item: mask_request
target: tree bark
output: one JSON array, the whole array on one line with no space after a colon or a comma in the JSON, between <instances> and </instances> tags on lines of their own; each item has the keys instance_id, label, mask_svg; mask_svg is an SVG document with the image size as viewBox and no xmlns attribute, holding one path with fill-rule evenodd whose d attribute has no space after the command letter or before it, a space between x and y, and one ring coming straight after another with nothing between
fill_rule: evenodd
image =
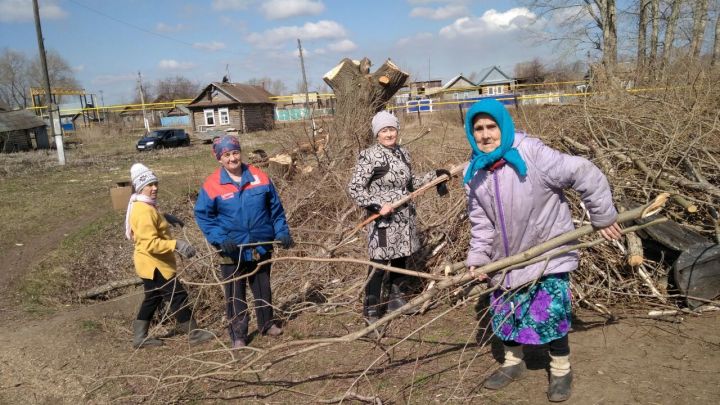
<instances>
[{"instance_id":1,"label":"tree bark","mask_svg":"<svg viewBox=\"0 0 720 405\"><path fill-rule=\"evenodd\" d=\"M673 0L672 4L671 13L667 21L665 31L663 45L663 66L667 66L669 64L672 53L675 31L677 23L679 16L680 8L682 0Z\"/></svg>"},{"instance_id":2,"label":"tree bark","mask_svg":"<svg viewBox=\"0 0 720 405\"><path fill-rule=\"evenodd\" d=\"M659 21L660 23L659 14L659 0L651 0L651 6L650 10L651 18L651 25L650 48L648 64L652 69L657 65L657 54L659 31Z\"/></svg>"},{"instance_id":3,"label":"tree bark","mask_svg":"<svg viewBox=\"0 0 720 405\"><path fill-rule=\"evenodd\" d=\"M603 63L607 72L609 77L614 77L614 72L617 60L617 37L616 14L616 4L615 0L595 0L598 5L604 5L600 9L604 11L603 38Z\"/></svg>"},{"instance_id":4,"label":"tree bark","mask_svg":"<svg viewBox=\"0 0 720 405\"><path fill-rule=\"evenodd\" d=\"M368 128L370 120L375 113L385 108L387 103L404 84L409 75L403 71L388 59L381 67L370 75L369 71L371 64L369 59L365 58L358 62L345 58L338 65L325 75L323 79L333 90L337 100L336 119L344 120L342 126L347 129ZM374 142L374 137L368 130L352 133L360 149L366 147Z\"/></svg>"},{"instance_id":5,"label":"tree bark","mask_svg":"<svg viewBox=\"0 0 720 405\"><path fill-rule=\"evenodd\" d=\"M638 21L637 55L636 68L638 75L638 79L642 79L645 69L646 49L647 17L647 8L651 0L639 0Z\"/></svg>"},{"instance_id":6,"label":"tree bark","mask_svg":"<svg viewBox=\"0 0 720 405\"><path fill-rule=\"evenodd\" d=\"M690 55L694 60L698 60L701 52L707 18L707 0L696 0L693 9L693 19L692 34L690 46Z\"/></svg>"},{"instance_id":7,"label":"tree bark","mask_svg":"<svg viewBox=\"0 0 720 405\"><path fill-rule=\"evenodd\" d=\"M712 59L711 66L717 66L720 62L720 12L719 10L716 17L715 32L714 43Z\"/></svg>"}]
</instances>

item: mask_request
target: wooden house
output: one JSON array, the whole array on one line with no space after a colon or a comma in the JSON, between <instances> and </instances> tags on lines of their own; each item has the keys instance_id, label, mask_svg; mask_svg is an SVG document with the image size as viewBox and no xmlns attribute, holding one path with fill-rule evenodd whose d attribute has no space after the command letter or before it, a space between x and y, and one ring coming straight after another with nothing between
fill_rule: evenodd
<instances>
[{"instance_id":1,"label":"wooden house","mask_svg":"<svg viewBox=\"0 0 720 405\"><path fill-rule=\"evenodd\" d=\"M11 111L7 105L0 103L0 152L6 153L11 152L26 151L32 149L46 149L50 147L47 134L46 123L32 112L28 110L17 110Z\"/></svg>"},{"instance_id":2,"label":"wooden house","mask_svg":"<svg viewBox=\"0 0 720 405\"><path fill-rule=\"evenodd\" d=\"M260 86L227 82L212 82L187 106L191 113L191 121L193 130L197 132L204 132L211 129L244 133L261 130L271 130L274 125L274 104L270 99L273 95Z\"/></svg>"},{"instance_id":3,"label":"wooden house","mask_svg":"<svg viewBox=\"0 0 720 405\"><path fill-rule=\"evenodd\" d=\"M482 96L495 96L505 94L511 94L515 92L516 80L502 71L498 66L493 66L486 69L479 74L480 79L477 84L480 90Z\"/></svg>"},{"instance_id":4,"label":"wooden house","mask_svg":"<svg viewBox=\"0 0 720 405\"><path fill-rule=\"evenodd\" d=\"M462 75L462 73L450 79L435 95L433 99L446 100L462 100L479 97L479 91L477 85L467 78Z\"/></svg>"}]
</instances>

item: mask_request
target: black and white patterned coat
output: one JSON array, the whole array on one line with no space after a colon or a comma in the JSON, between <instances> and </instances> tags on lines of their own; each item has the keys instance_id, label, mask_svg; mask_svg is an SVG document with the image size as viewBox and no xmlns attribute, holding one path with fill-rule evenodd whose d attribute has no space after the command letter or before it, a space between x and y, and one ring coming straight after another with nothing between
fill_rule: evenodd
<instances>
[{"instance_id":1,"label":"black and white patterned coat","mask_svg":"<svg viewBox=\"0 0 720 405\"><path fill-rule=\"evenodd\" d=\"M376 144L361 152L348 187L348 193L358 206L365 208L374 205L380 206L397 201L436 177L435 171L429 172L421 177L413 176L409 154L403 146L389 148ZM410 255L420 247L416 231L415 206L410 202L398 208L389 216L381 218L367 225L368 237L368 251L370 259L389 260Z\"/></svg>"}]
</instances>

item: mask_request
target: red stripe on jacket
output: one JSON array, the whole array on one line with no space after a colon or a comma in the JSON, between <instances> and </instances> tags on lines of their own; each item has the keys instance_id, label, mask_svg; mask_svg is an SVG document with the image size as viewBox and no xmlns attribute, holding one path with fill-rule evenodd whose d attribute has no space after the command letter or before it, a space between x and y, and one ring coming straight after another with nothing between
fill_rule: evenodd
<instances>
[{"instance_id":1,"label":"red stripe on jacket","mask_svg":"<svg viewBox=\"0 0 720 405\"><path fill-rule=\"evenodd\" d=\"M221 172L224 168L219 168L208 177L203 185L203 188L211 199L214 199L220 196L236 193L238 189L234 183L221 184ZM270 179L263 171L256 167L251 165L247 165L250 172L254 177L253 181L244 185L242 191L265 185L269 185Z\"/></svg>"}]
</instances>

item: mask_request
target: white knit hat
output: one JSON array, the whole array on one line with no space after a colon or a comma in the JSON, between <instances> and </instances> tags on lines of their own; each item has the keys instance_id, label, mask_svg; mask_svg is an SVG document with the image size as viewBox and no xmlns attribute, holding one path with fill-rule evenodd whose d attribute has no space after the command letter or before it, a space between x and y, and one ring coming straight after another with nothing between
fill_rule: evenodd
<instances>
[{"instance_id":1,"label":"white knit hat","mask_svg":"<svg viewBox=\"0 0 720 405\"><path fill-rule=\"evenodd\" d=\"M387 127L391 127L395 128L399 130L399 122L397 117L387 111L384 110L377 113L373 118L371 123L373 135L377 136L381 129Z\"/></svg>"},{"instance_id":2,"label":"white knit hat","mask_svg":"<svg viewBox=\"0 0 720 405\"><path fill-rule=\"evenodd\" d=\"M130 168L131 178L135 192L138 193L146 186L149 184L158 182L158 178L156 176L149 168L144 165L140 163L136 163Z\"/></svg>"}]
</instances>

